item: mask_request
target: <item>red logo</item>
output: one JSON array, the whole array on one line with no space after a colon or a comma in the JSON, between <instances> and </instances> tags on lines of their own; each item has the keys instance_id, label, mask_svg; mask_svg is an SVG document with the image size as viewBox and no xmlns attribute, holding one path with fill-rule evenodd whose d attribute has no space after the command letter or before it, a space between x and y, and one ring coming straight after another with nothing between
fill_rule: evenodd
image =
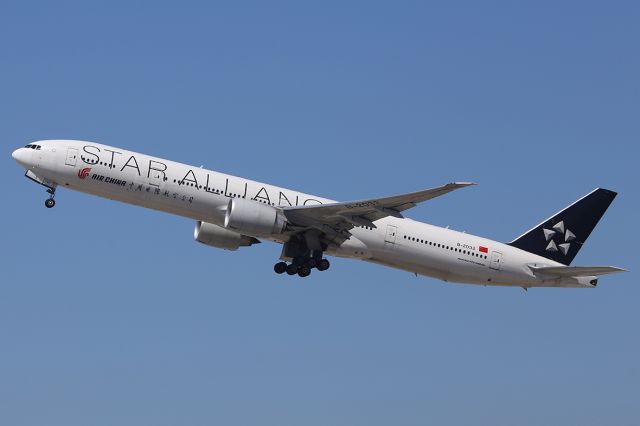
<instances>
[{"instance_id":1,"label":"red logo","mask_svg":"<svg viewBox=\"0 0 640 426\"><path fill-rule=\"evenodd\" d=\"M78 176L80 179L84 179L88 176L91 169L92 168L84 168L80 170L79 169Z\"/></svg>"}]
</instances>

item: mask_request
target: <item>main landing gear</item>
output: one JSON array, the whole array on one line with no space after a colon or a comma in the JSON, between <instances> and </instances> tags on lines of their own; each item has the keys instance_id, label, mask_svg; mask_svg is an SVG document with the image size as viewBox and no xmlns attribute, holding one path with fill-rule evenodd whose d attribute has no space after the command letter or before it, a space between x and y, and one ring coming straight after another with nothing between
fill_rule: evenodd
<instances>
[{"instance_id":1,"label":"main landing gear","mask_svg":"<svg viewBox=\"0 0 640 426\"><path fill-rule=\"evenodd\" d=\"M278 274L297 275L301 277L305 277L309 276L314 268L321 272L329 269L330 265L329 261L323 257L324 250L326 250L326 246L321 243L318 236L310 233L306 233L301 235L294 235L289 241L284 244L281 258L286 259L292 259L291 263L287 263L283 261L279 262L274 265L274 271Z\"/></svg>"},{"instance_id":2,"label":"main landing gear","mask_svg":"<svg viewBox=\"0 0 640 426\"><path fill-rule=\"evenodd\" d=\"M313 258L306 258L300 257L294 259L292 263L288 264L285 262L279 262L274 265L274 271L278 274L282 274L286 272L289 275L297 275L301 277L306 277L310 275L313 268L315 268L319 271L324 271L330 268L330 262L324 258L317 260Z\"/></svg>"}]
</instances>

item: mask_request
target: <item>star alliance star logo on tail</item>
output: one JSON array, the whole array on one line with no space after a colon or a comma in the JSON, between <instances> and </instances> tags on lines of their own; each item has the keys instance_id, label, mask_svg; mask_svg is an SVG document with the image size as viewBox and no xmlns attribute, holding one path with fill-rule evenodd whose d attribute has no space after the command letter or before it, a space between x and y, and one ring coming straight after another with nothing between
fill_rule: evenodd
<instances>
[{"instance_id":1,"label":"star alliance star logo on tail","mask_svg":"<svg viewBox=\"0 0 640 426\"><path fill-rule=\"evenodd\" d=\"M78 176L80 179L84 179L88 176L91 169L92 168L84 168L80 170L79 169Z\"/></svg>"},{"instance_id":2,"label":"star alliance star logo on tail","mask_svg":"<svg viewBox=\"0 0 640 426\"><path fill-rule=\"evenodd\" d=\"M548 243L546 251L554 252L561 251L565 255L567 254L571 246L570 242L576 238L575 234L565 227L564 221L560 221L550 229L543 228L545 238ZM561 243L557 244L554 237L558 234L561 239Z\"/></svg>"}]
</instances>

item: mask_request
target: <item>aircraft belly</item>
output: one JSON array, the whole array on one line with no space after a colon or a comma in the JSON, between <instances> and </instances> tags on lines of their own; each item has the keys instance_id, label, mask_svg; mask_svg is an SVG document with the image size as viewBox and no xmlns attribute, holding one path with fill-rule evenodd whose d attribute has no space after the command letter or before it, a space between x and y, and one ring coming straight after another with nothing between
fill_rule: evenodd
<instances>
[{"instance_id":1,"label":"aircraft belly","mask_svg":"<svg viewBox=\"0 0 640 426\"><path fill-rule=\"evenodd\" d=\"M449 281L457 277L466 277L466 265L461 265L461 268L457 270L454 268L455 264L449 259L436 256L431 256L425 251L416 249L399 244L397 244L391 249L387 248L375 250L371 261L404 270L409 272L432 277L445 281Z\"/></svg>"}]
</instances>

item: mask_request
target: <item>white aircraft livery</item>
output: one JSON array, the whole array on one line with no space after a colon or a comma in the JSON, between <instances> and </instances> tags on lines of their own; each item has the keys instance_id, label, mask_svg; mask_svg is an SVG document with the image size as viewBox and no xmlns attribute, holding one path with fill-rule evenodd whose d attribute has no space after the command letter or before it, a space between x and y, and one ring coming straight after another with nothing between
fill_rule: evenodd
<instances>
[{"instance_id":1,"label":"white aircraft livery","mask_svg":"<svg viewBox=\"0 0 640 426\"><path fill-rule=\"evenodd\" d=\"M54 195L59 186L196 220L194 240L209 246L232 250L269 240L283 244L280 261L273 266L276 273L307 277L313 269L324 272L331 265L325 255L359 259L451 282L498 286L594 288L600 275L624 271L612 266L569 266L615 197L616 192L598 188L507 244L404 218L403 212L422 202L474 184L467 182L456 182L430 189L393 196L349 202L339 202L299 192L96 143L70 140L46 140L31 143L14 151L12 156L26 171L25 176L46 188L50 195L45 204L48 209L55 205Z\"/></svg>"}]
</instances>

